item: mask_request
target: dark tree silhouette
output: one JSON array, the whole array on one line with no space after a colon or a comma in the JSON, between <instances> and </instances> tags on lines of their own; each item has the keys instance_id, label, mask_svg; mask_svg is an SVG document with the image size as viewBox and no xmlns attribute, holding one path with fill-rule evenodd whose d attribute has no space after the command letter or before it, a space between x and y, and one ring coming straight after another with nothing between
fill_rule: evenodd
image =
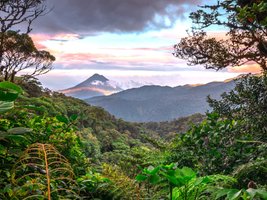
<instances>
[{"instance_id":1,"label":"dark tree silhouette","mask_svg":"<svg viewBox=\"0 0 267 200\"><path fill-rule=\"evenodd\" d=\"M4 80L8 80L13 82L16 74L21 71L24 71L24 74L35 76L40 75L46 73L51 70L51 64L55 59L49 52L45 51L38 51L29 35L28 35L32 30L31 26L34 20L40 16L46 14L45 0L1 0L0 3L0 75Z\"/></svg>"},{"instance_id":2,"label":"dark tree silhouette","mask_svg":"<svg viewBox=\"0 0 267 200\"><path fill-rule=\"evenodd\" d=\"M28 75L35 76L39 75L44 74L51 70L52 64L55 59L49 52L45 51L38 51L33 42L31 38L26 34L20 34L14 31L10 31L1 34L5 34L5 41L2 46L3 46L2 63L1 61L2 67L2 72L4 80L13 82L15 76L18 72L22 71Z\"/></svg>"},{"instance_id":3,"label":"dark tree silhouette","mask_svg":"<svg viewBox=\"0 0 267 200\"><path fill-rule=\"evenodd\" d=\"M204 65L205 68L219 70L228 67L240 66L247 63L256 63L261 67L263 71L267 71L267 8L267 4L265 0L227 0L223 1L218 1L216 5L209 5L201 6L199 10L190 14L190 17L195 25L189 34L188 37L182 38L180 42L174 46L174 56L187 60L189 65ZM219 39L208 35L205 31L210 27L223 27L227 32L225 39Z\"/></svg>"},{"instance_id":4,"label":"dark tree silhouette","mask_svg":"<svg viewBox=\"0 0 267 200\"><path fill-rule=\"evenodd\" d=\"M31 30L31 25L33 21L41 15L45 14L46 8L44 4L45 0L1 0L0 3L0 21L1 25L0 29L2 33L13 29L16 27L18 31L18 25L23 24L27 28L23 31L28 34Z\"/></svg>"}]
</instances>

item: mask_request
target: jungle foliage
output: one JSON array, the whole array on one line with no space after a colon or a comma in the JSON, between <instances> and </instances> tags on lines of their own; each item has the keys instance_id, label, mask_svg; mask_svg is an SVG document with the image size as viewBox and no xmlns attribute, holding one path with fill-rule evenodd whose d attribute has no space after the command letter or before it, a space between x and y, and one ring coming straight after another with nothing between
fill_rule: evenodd
<instances>
[{"instance_id":1,"label":"jungle foliage","mask_svg":"<svg viewBox=\"0 0 267 200\"><path fill-rule=\"evenodd\" d=\"M265 74L260 76L248 75L237 81L236 89L227 94L223 94L221 100L208 99L214 111L206 114L202 121L191 125L189 129L183 132L179 131L178 122L169 123L170 128L161 130L159 135L151 124L129 123L114 117L102 109L88 105L83 101L41 88L38 81L31 81L29 85L26 80L17 79L21 86L8 82L0 82L1 113L0 124L0 157L1 161L0 180L0 199L25 199L29 198L44 199L60 199L64 198L75 199L266 199L267 146L266 135L266 118L265 109L259 109L265 105L267 79ZM31 85L41 93L38 97L32 96L25 91L30 91ZM171 129L172 135L165 138L164 131L168 135ZM180 124L184 126L184 118ZM252 109L257 105L258 110ZM173 132L177 127L177 133Z\"/></svg>"},{"instance_id":2,"label":"jungle foliage","mask_svg":"<svg viewBox=\"0 0 267 200\"><path fill-rule=\"evenodd\" d=\"M207 99L213 110L205 116L197 115L171 122L142 124L126 122L111 115L101 108L88 105L84 101L69 97L42 87L38 79L30 75L12 78L13 83L5 81L4 69L8 66L1 66L0 75L0 200L19 199L101 199L105 200L116 199L138 200L145 199L195 200L202 199L256 200L267 199L267 140L266 136L267 126L266 103L267 95L267 77L265 73L258 75L248 75L237 80L237 85L231 92L223 94L221 100ZM244 61L237 56L247 58L260 64L264 70L266 66L266 56L260 47L261 42L265 45L266 18L261 17L267 10L265 1L243 1L229 0L212 7L203 7L214 11L209 14L199 11L191 16L196 20L207 19L203 22L205 26L216 23L229 24L217 20L221 8L231 11L228 19L231 25L245 28L246 35L239 35L239 28L230 31L230 35L235 39L241 38L241 43L251 39L252 33L256 35L246 52L239 48L235 55L227 52L222 43L217 43L213 39L206 41L202 40L205 34L196 35L204 44L213 45L227 55L226 57L218 52L209 60L199 59L197 49L188 49L183 56L187 58L187 54L194 53L192 63L211 64L217 69L224 67L230 63L237 65ZM32 43L27 35L31 30L31 23L45 11L43 0L17 1L0 1L0 12L8 14L1 18L0 61L2 65L5 53L3 42L7 34L13 34L17 37L27 37L28 42ZM9 32L17 23L26 22L25 36L18 32ZM187 46L187 42L196 42L186 39L181 44ZM250 47L254 47L251 55L248 53ZM222 62L221 57L227 58ZM181 46L176 47L177 52ZM255 2L260 3L258 7Z\"/></svg>"}]
</instances>

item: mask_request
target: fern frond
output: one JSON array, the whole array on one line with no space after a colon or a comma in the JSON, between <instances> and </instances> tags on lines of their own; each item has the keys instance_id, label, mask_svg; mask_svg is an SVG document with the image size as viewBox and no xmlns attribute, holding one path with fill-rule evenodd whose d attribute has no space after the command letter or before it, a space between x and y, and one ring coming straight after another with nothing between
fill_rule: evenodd
<instances>
[{"instance_id":1,"label":"fern frond","mask_svg":"<svg viewBox=\"0 0 267 200\"><path fill-rule=\"evenodd\" d=\"M264 160L260 161L255 161L244 164L240 166L233 172L233 176L238 180L239 184L241 184L242 187L246 188L247 184L251 181L253 181L257 183L257 184L264 185L266 184L267 176L267 160Z\"/></svg>"},{"instance_id":2,"label":"fern frond","mask_svg":"<svg viewBox=\"0 0 267 200\"><path fill-rule=\"evenodd\" d=\"M74 174L72 169L67 159L58 152L52 145L48 144L44 144L36 143L27 148L24 153L16 163L13 168L12 173L12 183L16 186L15 193L17 198L22 199L49 199L47 200L56 199L80 199L77 193L78 187L74 179Z\"/></svg>"},{"instance_id":3,"label":"fern frond","mask_svg":"<svg viewBox=\"0 0 267 200\"><path fill-rule=\"evenodd\" d=\"M102 174L111 181L111 182L106 185L106 187L104 187L98 188L104 192L111 193L112 197L112 199L129 200L139 200L144 199L145 193L145 191L140 187L136 181L126 176L118 167L109 165L108 164L104 164Z\"/></svg>"}]
</instances>

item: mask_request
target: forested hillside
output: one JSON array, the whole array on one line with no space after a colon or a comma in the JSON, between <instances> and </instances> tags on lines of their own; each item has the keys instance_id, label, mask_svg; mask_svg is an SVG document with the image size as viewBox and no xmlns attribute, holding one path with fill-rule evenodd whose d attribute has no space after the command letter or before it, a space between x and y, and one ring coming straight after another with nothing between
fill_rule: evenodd
<instances>
[{"instance_id":1,"label":"forested hillside","mask_svg":"<svg viewBox=\"0 0 267 200\"><path fill-rule=\"evenodd\" d=\"M77 199L81 198L90 199L153 199L168 198L170 186L173 191L173 198L180 199L184 194L189 195L187 199L202 197L216 199L227 194L231 198L235 195L255 199L265 199L267 194L265 190L267 177L266 169L267 165L266 158L266 117L265 101L262 97L267 89L267 76L248 76L239 81L235 90L224 96L221 101L209 100L215 111L204 116L198 115L167 123L161 123L135 124L116 119L101 108L90 106L80 100L65 96L61 94L42 89L40 86L23 82L20 87L8 82L1 82L1 137L0 142L1 152L1 199L45 198L50 195L52 199L63 198ZM29 94L33 87L39 90L39 95L34 97ZM190 127L191 122L191 127L187 132L185 127Z\"/></svg>"},{"instance_id":2,"label":"forested hillside","mask_svg":"<svg viewBox=\"0 0 267 200\"><path fill-rule=\"evenodd\" d=\"M204 114L207 110L211 110L207 102L207 96L218 99L223 92L228 92L233 89L235 84L233 80L225 82L213 82L197 86L193 86L187 85L174 87L160 86L146 86L126 90L107 96L99 96L87 99L86 102L93 105L102 107L114 115L118 118L121 118L127 121L138 122L157 122L173 120L180 117L184 117L198 113Z\"/></svg>"},{"instance_id":3,"label":"forested hillside","mask_svg":"<svg viewBox=\"0 0 267 200\"><path fill-rule=\"evenodd\" d=\"M210 100L216 111L205 116L197 115L168 123L152 124L134 124L116 119L101 108L90 106L80 100L49 91L44 91L40 86L25 83L21 84L23 89L9 82L1 82L1 154L1 199L20 199L28 197L45 198L50 186L52 198L68 196L72 199L78 198L123 199L138 199L147 198L151 199L168 198L168 182L173 187L178 199L181 192L189 186L188 195L201 189L199 196L206 196L210 198L224 194L239 192L238 188L248 188L247 184L254 184L253 189L239 190L241 195L255 195L266 198L266 193L263 188L266 183L266 123L266 112L260 108L265 105L260 99L267 87L266 76L258 77L248 76L238 84L236 90L224 96L222 101ZM239 102L231 99L239 99L243 101L248 101L245 108L235 110ZM28 91L32 91L32 87L39 88L39 95L35 97L30 96ZM249 99L258 87L256 101L251 105ZM199 124L193 126L186 132L186 127L190 121ZM256 104L259 110L257 115L251 115ZM63 181L62 176L67 173L70 177ZM51 182L49 187L47 175ZM145 181L142 185L137 181ZM229 108L226 114L224 108ZM49 154L53 157L49 161ZM59 163L54 165L48 162Z\"/></svg>"},{"instance_id":4,"label":"forested hillside","mask_svg":"<svg viewBox=\"0 0 267 200\"><path fill-rule=\"evenodd\" d=\"M153 123L132 123L117 119L101 108L91 106L80 100L43 88L35 76L47 73L55 59L49 52L38 50L28 34L31 30L31 25L34 20L44 13L43 1L0 1L1 20L0 51L0 199L6 200L37 199L55 200L60 199L119 200L204 200L267 200L267 68L266 25L267 2L263 1L219 1L217 5L202 7L190 16L201 30L193 29L193 35L182 39L175 47L175 56L187 60L192 64L202 64L207 68L220 69L255 62L262 68L262 73L256 76L251 74L246 75L237 80L235 88L229 92L222 95L220 100L207 98L212 111L203 116L198 114L169 122ZM227 40L218 40L205 36L204 28L212 25L226 26L230 29ZM226 11L228 18L220 19L222 11ZM17 25L27 25L23 34Z\"/></svg>"}]
</instances>

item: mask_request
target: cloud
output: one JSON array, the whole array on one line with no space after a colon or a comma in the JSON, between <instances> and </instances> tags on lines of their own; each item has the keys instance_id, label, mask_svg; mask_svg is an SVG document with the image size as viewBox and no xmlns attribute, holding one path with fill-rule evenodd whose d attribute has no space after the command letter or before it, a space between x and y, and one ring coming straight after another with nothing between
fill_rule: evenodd
<instances>
[{"instance_id":1,"label":"cloud","mask_svg":"<svg viewBox=\"0 0 267 200\"><path fill-rule=\"evenodd\" d=\"M64 42L72 40L83 39L77 34L71 34L67 33L63 34L64 33L52 34L46 34L40 33L38 34L30 34L30 35L34 42L36 46L39 50L49 50L45 44L43 44L47 41L53 41Z\"/></svg>"},{"instance_id":2,"label":"cloud","mask_svg":"<svg viewBox=\"0 0 267 200\"><path fill-rule=\"evenodd\" d=\"M170 27L174 24L177 19L183 17L185 13L191 10L193 6L200 4L201 0L47 0L47 7L52 9L47 15L40 17L35 25L34 30L38 32L55 33L53 32L67 33L92 34L98 32L139 32L149 28L156 28L154 29Z\"/></svg>"},{"instance_id":3,"label":"cloud","mask_svg":"<svg viewBox=\"0 0 267 200\"><path fill-rule=\"evenodd\" d=\"M186 65L185 61L178 59L174 58L170 53L160 54L153 56L153 51L159 51L156 49L151 49L149 48L142 51L147 51L146 55L135 55L135 51L140 51L135 49L131 54L123 55L118 56L109 54L100 54L92 52L90 53L73 53L55 54L57 58L55 65L55 68L60 69L104 69L109 70L113 69L122 70L136 70L159 71L171 71L179 69L180 70L187 70L188 68ZM150 54L152 50L152 56ZM194 71L194 68L190 69Z\"/></svg>"},{"instance_id":4,"label":"cloud","mask_svg":"<svg viewBox=\"0 0 267 200\"><path fill-rule=\"evenodd\" d=\"M259 73L263 70L261 68L258 64L252 63L248 63L248 64L240 66L232 67L233 68L228 68L229 73L230 72L237 73Z\"/></svg>"}]
</instances>

